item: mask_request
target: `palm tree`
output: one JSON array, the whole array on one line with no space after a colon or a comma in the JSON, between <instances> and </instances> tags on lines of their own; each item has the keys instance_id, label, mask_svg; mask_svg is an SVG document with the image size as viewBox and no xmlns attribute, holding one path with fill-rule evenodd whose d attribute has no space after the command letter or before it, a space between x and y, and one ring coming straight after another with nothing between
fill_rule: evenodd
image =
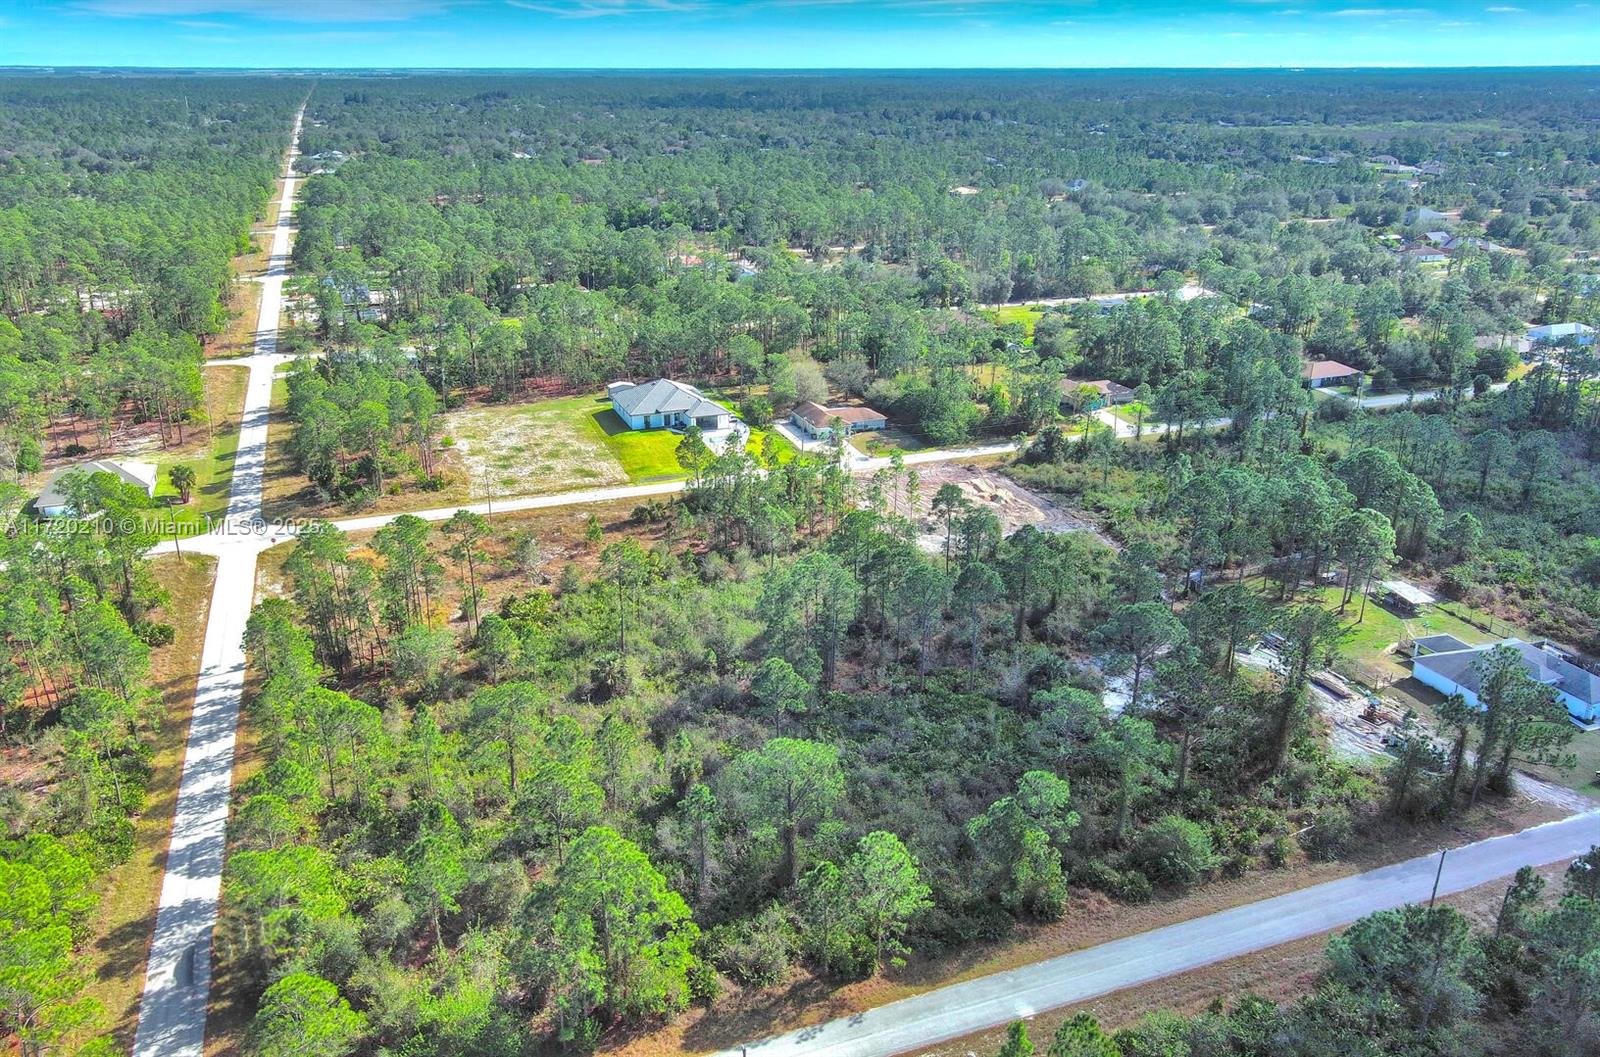
<instances>
[{"instance_id":1,"label":"palm tree","mask_svg":"<svg viewBox=\"0 0 1600 1057\"><path fill-rule=\"evenodd\" d=\"M197 476L196 471L190 466L179 464L171 467L168 472L169 482L178 491L181 504L189 503Z\"/></svg>"}]
</instances>

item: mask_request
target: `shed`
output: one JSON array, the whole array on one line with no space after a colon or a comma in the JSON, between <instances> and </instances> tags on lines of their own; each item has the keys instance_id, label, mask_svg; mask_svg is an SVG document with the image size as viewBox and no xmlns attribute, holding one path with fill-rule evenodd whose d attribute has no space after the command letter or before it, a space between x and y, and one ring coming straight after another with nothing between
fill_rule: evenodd
<instances>
[{"instance_id":1,"label":"shed","mask_svg":"<svg viewBox=\"0 0 1600 1057\"><path fill-rule=\"evenodd\" d=\"M1383 581L1380 585L1388 605L1404 615L1415 615L1425 606L1434 604L1440 601L1438 596L1427 590L1403 580L1395 579Z\"/></svg>"}]
</instances>

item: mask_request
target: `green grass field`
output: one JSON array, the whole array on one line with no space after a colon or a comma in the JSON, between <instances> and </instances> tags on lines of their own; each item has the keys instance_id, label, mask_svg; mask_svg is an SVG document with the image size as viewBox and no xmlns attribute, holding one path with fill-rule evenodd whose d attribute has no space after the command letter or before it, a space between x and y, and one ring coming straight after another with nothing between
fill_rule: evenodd
<instances>
[{"instance_id":1,"label":"green grass field","mask_svg":"<svg viewBox=\"0 0 1600 1057\"><path fill-rule=\"evenodd\" d=\"M1028 341L1032 339L1035 328L1046 308L1039 305L1005 305L995 309L982 309L979 314L1000 326L1015 322L1022 324Z\"/></svg>"}]
</instances>

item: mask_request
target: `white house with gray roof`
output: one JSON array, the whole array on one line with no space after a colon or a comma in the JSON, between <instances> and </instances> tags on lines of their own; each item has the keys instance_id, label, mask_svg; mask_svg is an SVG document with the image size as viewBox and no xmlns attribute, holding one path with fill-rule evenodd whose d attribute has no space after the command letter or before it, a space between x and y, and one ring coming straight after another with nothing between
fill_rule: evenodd
<instances>
[{"instance_id":1,"label":"white house with gray roof","mask_svg":"<svg viewBox=\"0 0 1600 1057\"><path fill-rule=\"evenodd\" d=\"M1509 647L1518 653L1531 678L1549 687L1568 710L1574 722L1587 728L1600 724L1600 676L1577 665L1548 643L1529 643L1513 637L1494 643L1418 654L1413 661L1413 675L1421 682L1446 695L1459 693L1470 706L1481 707L1478 696L1481 685L1481 661L1493 648ZM1441 641L1438 646L1452 645Z\"/></svg>"},{"instance_id":2,"label":"white house with gray roof","mask_svg":"<svg viewBox=\"0 0 1600 1057\"><path fill-rule=\"evenodd\" d=\"M617 415L632 430L698 427L702 432L713 433L731 428L735 417L728 409L706 398L699 390L685 383L663 378L640 383L614 382L607 386L607 394Z\"/></svg>"}]
</instances>

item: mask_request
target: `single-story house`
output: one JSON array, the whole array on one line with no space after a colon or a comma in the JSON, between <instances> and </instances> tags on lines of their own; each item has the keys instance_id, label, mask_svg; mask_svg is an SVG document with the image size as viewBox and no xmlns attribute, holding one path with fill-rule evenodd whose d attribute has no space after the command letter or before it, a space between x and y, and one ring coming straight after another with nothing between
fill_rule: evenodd
<instances>
[{"instance_id":1,"label":"single-story house","mask_svg":"<svg viewBox=\"0 0 1600 1057\"><path fill-rule=\"evenodd\" d=\"M607 394L616 413L631 430L697 427L704 432L731 428L734 415L728 409L706 398L695 388L684 383L664 378L641 383L614 382L607 386Z\"/></svg>"},{"instance_id":2,"label":"single-story house","mask_svg":"<svg viewBox=\"0 0 1600 1057\"><path fill-rule=\"evenodd\" d=\"M1531 344L1553 344L1569 339L1574 339L1577 345L1593 345L1595 338L1594 328L1578 321L1532 327L1526 336Z\"/></svg>"},{"instance_id":3,"label":"single-story house","mask_svg":"<svg viewBox=\"0 0 1600 1057\"><path fill-rule=\"evenodd\" d=\"M1469 705L1480 707L1478 693L1481 688L1481 659L1492 649L1502 646L1516 650L1531 678L1551 688L1576 723L1587 726L1600 722L1600 676L1575 664L1547 642L1529 643L1513 637L1496 643L1420 656L1413 661L1413 675L1421 682L1447 695L1459 693Z\"/></svg>"},{"instance_id":4,"label":"single-story house","mask_svg":"<svg viewBox=\"0 0 1600 1057\"><path fill-rule=\"evenodd\" d=\"M1473 236L1454 236L1441 245L1444 249L1454 252L1458 250L1470 248L1481 249L1490 253L1508 252L1505 247L1491 241Z\"/></svg>"},{"instance_id":5,"label":"single-story house","mask_svg":"<svg viewBox=\"0 0 1600 1057\"><path fill-rule=\"evenodd\" d=\"M97 460L59 468L49 479L44 489L35 501L35 508L41 517L52 518L66 516L73 513L65 479L70 475L91 476L98 473L108 473L127 483L141 488L147 496L154 496L158 479L157 465L151 463L129 460ZM79 515L93 512L79 511Z\"/></svg>"},{"instance_id":6,"label":"single-story house","mask_svg":"<svg viewBox=\"0 0 1600 1057\"><path fill-rule=\"evenodd\" d=\"M1417 224L1443 222L1449 219L1444 213L1428 208L1422 207L1407 211L1404 216L1404 223L1408 225Z\"/></svg>"},{"instance_id":7,"label":"single-story house","mask_svg":"<svg viewBox=\"0 0 1600 1057\"><path fill-rule=\"evenodd\" d=\"M1435 604L1440 600L1438 596L1422 588L1403 580L1394 579L1381 582L1380 586L1385 604L1404 616L1416 616L1424 606Z\"/></svg>"},{"instance_id":8,"label":"single-story house","mask_svg":"<svg viewBox=\"0 0 1600 1057\"><path fill-rule=\"evenodd\" d=\"M1363 372L1358 369L1333 360L1314 360L1303 362L1301 374L1303 379L1310 388L1319 388L1330 385L1352 384L1358 380Z\"/></svg>"},{"instance_id":9,"label":"single-story house","mask_svg":"<svg viewBox=\"0 0 1600 1057\"><path fill-rule=\"evenodd\" d=\"M1449 254L1445 249L1435 246L1423 246L1419 245L1408 247L1397 252L1402 259L1412 260L1420 263L1441 263L1450 260Z\"/></svg>"},{"instance_id":10,"label":"single-story house","mask_svg":"<svg viewBox=\"0 0 1600 1057\"><path fill-rule=\"evenodd\" d=\"M1502 334L1500 335L1481 335L1474 338L1474 348L1478 350L1492 350L1504 347L1512 349L1520 355L1525 354L1531 350L1531 343L1524 337Z\"/></svg>"},{"instance_id":11,"label":"single-story house","mask_svg":"<svg viewBox=\"0 0 1600 1057\"><path fill-rule=\"evenodd\" d=\"M790 417L792 424L816 440L831 436L833 429L832 423L837 420L847 435L863 431L883 430L887 425L887 416L869 407L826 407L812 401L805 401L794 407Z\"/></svg>"},{"instance_id":12,"label":"single-story house","mask_svg":"<svg viewBox=\"0 0 1600 1057\"><path fill-rule=\"evenodd\" d=\"M1089 402L1088 410L1097 410L1109 405L1119 405L1131 402L1135 396L1134 389L1107 379L1084 381L1069 378L1061 381L1060 385L1063 401L1077 401L1081 389L1088 387L1096 391L1097 396Z\"/></svg>"},{"instance_id":13,"label":"single-story house","mask_svg":"<svg viewBox=\"0 0 1600 1057\"><path fill-rule=\"evenodd\" d=\"M1452 233L1447 230L1439 229L1441 230L1432 230L1425 232L1423 238L1427 241L1438 246L1443 246L1451 242L1455 237Z\"/></svg>"}]
</instances>

